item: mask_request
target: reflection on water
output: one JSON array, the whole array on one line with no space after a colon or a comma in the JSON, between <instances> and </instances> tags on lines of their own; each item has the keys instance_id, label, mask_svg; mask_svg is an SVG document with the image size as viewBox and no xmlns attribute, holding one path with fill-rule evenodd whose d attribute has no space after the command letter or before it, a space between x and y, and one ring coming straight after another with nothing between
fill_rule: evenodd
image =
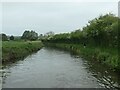
<instances>
[{"instance_id":1,"label":"reflection on water","mask_svg":"<svg viewBox=\"0 0 120 90\"><path fill-rule=\"evenodd\" d=\"M93 76L97 78L98 81L101 85L102 86L106 88L120 88L120 78L119 74L112 71L107 67L104 65L99 64L96 62L90 62L90 60L87 64L87 66L89 70L92 74Z\"/></svg>"},{"instance_id":2,"label":"reflection on water","mask_svg":"<svg viewBox=\"0 0 120 90\"><path fill-rule=\"evenodd\" d=\"M110 89L111 88L119 89L120 87L120 77L119 73L115 72L114 73L111 69L104 65L100 64L99 63L94 61L95 60L84 60L87 62L83 64L86 66L86 70L87 68L92 75L93 76L96 78L97 78L97 80L102 87ZM71 52L71 56L76 57L74 58L78 58L81 57Z\"/></svg>"},{"instance_id":3,"label":"reflection on water","mask_svg":"<svg viewBox=\"0 0 120 90\"><path fill-rule=\"evenodd\" d=\"M119 76L117 73L113 72L103 65L103 66L98 64L98 63L91 61L84 60L82 59L77 55L69 54L71 53L61 50L59 50L51 48L44 48L42 49L36 53L27 57L27 58L21 61L8 65L5 68L4 66L3 79L3 87L6 88L116 88L120 87L120 81Z\"/></svg>"}]
</instances>

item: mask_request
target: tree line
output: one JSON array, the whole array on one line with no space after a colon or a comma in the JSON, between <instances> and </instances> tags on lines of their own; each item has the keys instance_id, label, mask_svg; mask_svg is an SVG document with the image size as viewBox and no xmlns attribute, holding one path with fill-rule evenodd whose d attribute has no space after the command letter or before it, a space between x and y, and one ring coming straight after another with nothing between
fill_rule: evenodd
<instances>
[{"instance_id":1,"label":"tree line","mask_svg":"<svg viewBox=\"0 0 120 90\"><path fill-rule=\"evenodd\" d=\"M54 32L50 31L44 34L43 36L43 34L37 35L39 34L32 30L31 31L29 30L25 30L23 34L21 35L23 36L12 36L14 35L8 36L5 34L4 33L0 34L0 40L4 41L15 40L23 40L28 41L26 40L33 41L38 40L45 39L49 38L54 35Z\"/></svg>"},{"instance_id":2,"label":"tree line","mask_svg":"<svg viewBox=\"0 0 120 90\"><path fill-rule=\"evenodd\" d=\"M6 34L3 33L1 34L0 35L0 40L4 41L13 40L14 40L14 36L12 34L9 38Z\"/></svg>"},{"instance_id":3,"label":"tree line","mask_svg":"<svg viewBox=\"0 0 120 90\"><path fill-rule=\"evenodd\" d=\"M38 40L38 39L43 41L43 42L60 43L68 43L79 44L83 44L95 46L113 47L117 47L118 45L118 35L119 37L118 28L120 23L118 23L120 20L118 17L113 14L109 13L109 14L99 16L99 17L89 21L88 20L88 24L84 27L81 29L79 29L69 33L67 33L53 34L55 33L51 31L46 33L45 35L41 34L38 37L38 33L36 33L36 32L32 30L31 31L27 30L29 31L24 31L24 32L21 37L18 37L22 40L29 40L31 41ZM4 41L9 40L13 40L16 38L13 36L8 37L6 34L0 34L1 37L2 35L2 40Z\"/></svg>"},{"instance_id":4,"label":"tree line","mask_svg":"<svg viewBox=\"0 0 120 90\"><path fill-rule=\"evenodd\" d=\"M32 31L24 31L23 35L20 37L19 38L19 39L24 40L28 40L33 41L38 39L38 34L34 31L30 30ZM7 36L7 35L3 33L1 34L0 34L2 41L15 40L16 37L12 35L11 36Z\"/></svg>"},{"instance_id":5,"label":"tree line","mask_svg":"<svg viewBox=\"0 0 120 90\"><path fill-rule=\"evenodd\" d=\"M99 16L99 17L94 19L90 21L89 21L87 25L81 29L76 30L70 33L65 33L57 34L52 37L48 39L44 39L41 41L45 42L58 43L69 43L78 44L82 43L81 44L85 43L85 44L98 46L111 47L117 47L118 45L118 26L120 26L120 23L117 22L120 21L120 19L113 14L109 13L109 14Z\"/></svg>"}]
</instances>

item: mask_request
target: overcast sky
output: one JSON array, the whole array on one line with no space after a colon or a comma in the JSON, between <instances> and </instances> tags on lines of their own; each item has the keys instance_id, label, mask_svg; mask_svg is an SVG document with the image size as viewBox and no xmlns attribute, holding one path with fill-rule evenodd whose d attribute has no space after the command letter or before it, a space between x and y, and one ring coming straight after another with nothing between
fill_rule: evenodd
<instances>
[{"instance_id":1,"label":"overcast sky","mask_svg":"<svg viewBox=\"0 0 120 90\"><path fill-rule=\"evenodd\" d=\"M8 3L10 2L5 2L3 3L2 4L2 32L7 34L8 35L22 35L23 31L27 29L33 30L40 34L43 33L47 33L45 32L52 31L56 33L67 32L68 32L81 28L87 24L88 20L94 19L94 18L99 16L99 15L103 14L103 15L110 12L116 15L118 14L118 3L116 2L39 2L35 3L31 2L16 2Z\"/></svg>"}]
</instances>

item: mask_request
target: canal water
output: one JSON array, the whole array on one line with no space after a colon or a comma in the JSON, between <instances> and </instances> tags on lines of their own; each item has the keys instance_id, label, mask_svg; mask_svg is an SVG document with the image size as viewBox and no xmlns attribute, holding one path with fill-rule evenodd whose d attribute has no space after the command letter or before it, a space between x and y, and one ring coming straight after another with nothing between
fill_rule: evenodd
<instances>
[{"instance_id":1,"label":"canal water","mask_svg":"<svg viewBox=\"0 0 120 90\"><path fill-rule=\"evenodd\" d=\"M83 59L76 55L74 55L69 52L64 51L51 48L45 48L45 47L38 51L38 52L31 55L30 55L23 60L21 60L15 63L5 66L3 70L3 88L119 88L120 86L120 82L119 75L116 73L111 71L104 66L99 65L99 64L88 61Z\"/></svg>"}]
</instances>

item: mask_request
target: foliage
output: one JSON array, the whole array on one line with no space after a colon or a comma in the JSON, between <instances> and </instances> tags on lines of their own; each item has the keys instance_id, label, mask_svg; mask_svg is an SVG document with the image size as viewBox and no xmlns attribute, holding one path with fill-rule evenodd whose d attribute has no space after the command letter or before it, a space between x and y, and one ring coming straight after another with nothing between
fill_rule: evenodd
<instances>
[{"instance_id":1,"label":"foliage","mask_svg":"<svg viewBox=\"0 0 120 90\"><path fill-rule=\"evenodd\" d=\"M54 32L52 31L50 31L46 33L41 39L45 39L49 40L50 39L54 36Z\"/></svg>"},{"instance_id":2,"label":"foliage","mask_svg":"<svg viewBox=\"0 0 120 90\"><path fill-rule=\"evenodd\" d=\"M2 37L2 41L7 41L8 39L7 35L2 33L1 35L0 33L0 37Z\"/></svg>"},{"instance_id":3,"label":"foliage","mask_svg":"<svg viewBox=\"0 0 120 90\"><path fill-rule=\"evenodd\" d=\"M37 40L38 38L38 34L34 31L25 31L22 36L21 39L29 40L33 41L31 40Z\"/></svg>"},{"instance_id":4,"label":"foliage","mask_svg":"<svg viewBox=\"0 0 120 90\"><path fill-rule=\"evenodd\" d=\"M38 50L43 46L41 42L39 41L26 41L28 42L20 41L3 41L2 44L2 59L3 65L5 63L14 62L19 59L23 58L28 55Z\"/></svg>"},{"instance_id":5,"label":"foliage","mask_svg":"<svg viewBox=\"0 0 120 90\"><path fill-rule=\"evenodd\" d=\"M108 14L104 15L102 17L102 15L97 18L94 19L88 22L88 24L80 30L81 29L79 29L75 31L70 33L66 33L56 34L51 38L49 40L47 39L42 41L54 42L53 43L55 42L64 43L74 43L72 44L78 43L76 44L81 43L81 44L86 43L88 46L88 44L94 46L109 47L113 47L111 48L115 47L115 49L118 45L118 26L120 26L118 22L119 20L120 22L120 19L114 15L112 14Z\"/></svg>"},{"instance_id":6,"label":"foliage","mask_svg":"<svg viewBox=\"0 0 120 90\"><path fill-rule=\"evenodd\" d=\"M55 34L53 37L48 40L49 39L43 39L42 42L46 44L48 43L50 46L52 43L52 46L61 48L67 50L72 50L72 51L80 54L88 59L92 59L98 61L102 63L104 63L111 67L117 69L115 70L120 70L120 61L118 57L118 48L120 45L118 45L119 43L119 39L118 39L120 35L119 34L118 29L120 26L120 19L114 15L109 13L109 14L99 16L99 17L92 20L88 22L88 24L80 30L80 29L73 31L75 32L67 33ZM83 48L83 45L86 44L86 48Z\"/></svg>"},{"instance_id":7,"label":"foliage","mask_svg":"<svg viewBox=\"0 0 120 90\"><path fill-rule=\"evenodd\" d=\"M14 36L10 36L10 40L14 40Z\"/></svg>"},{"instance_id":8,"label":"foliage","mask_svg":"<svg viewBox=\"0 0 120 90\"><path fill-rule=\"evenodd\" d=\"M53 36L54 34L54 32L52 31L50 31L46 33L45 36Z\"/></svg>"},{"instance_id":9,"label":"foliage","mask_svg":"<svg viewBox=\"0 0 120 90\"><path fill-rule=\"evenodd\" d=\"M46 46L49 46L59 48L64 50L73 51L71 52L79 55L84 58L88 60L94 60L92 61L97 62L110 67L112 70L120 71L120 62L119 58L117 54L118 54L117 50L113 49L106 48L96 47L89 46L85 48L83 48L83 45L79 44L73 44L59 43L45 43Z\"/></svg>"}]
</instances>

